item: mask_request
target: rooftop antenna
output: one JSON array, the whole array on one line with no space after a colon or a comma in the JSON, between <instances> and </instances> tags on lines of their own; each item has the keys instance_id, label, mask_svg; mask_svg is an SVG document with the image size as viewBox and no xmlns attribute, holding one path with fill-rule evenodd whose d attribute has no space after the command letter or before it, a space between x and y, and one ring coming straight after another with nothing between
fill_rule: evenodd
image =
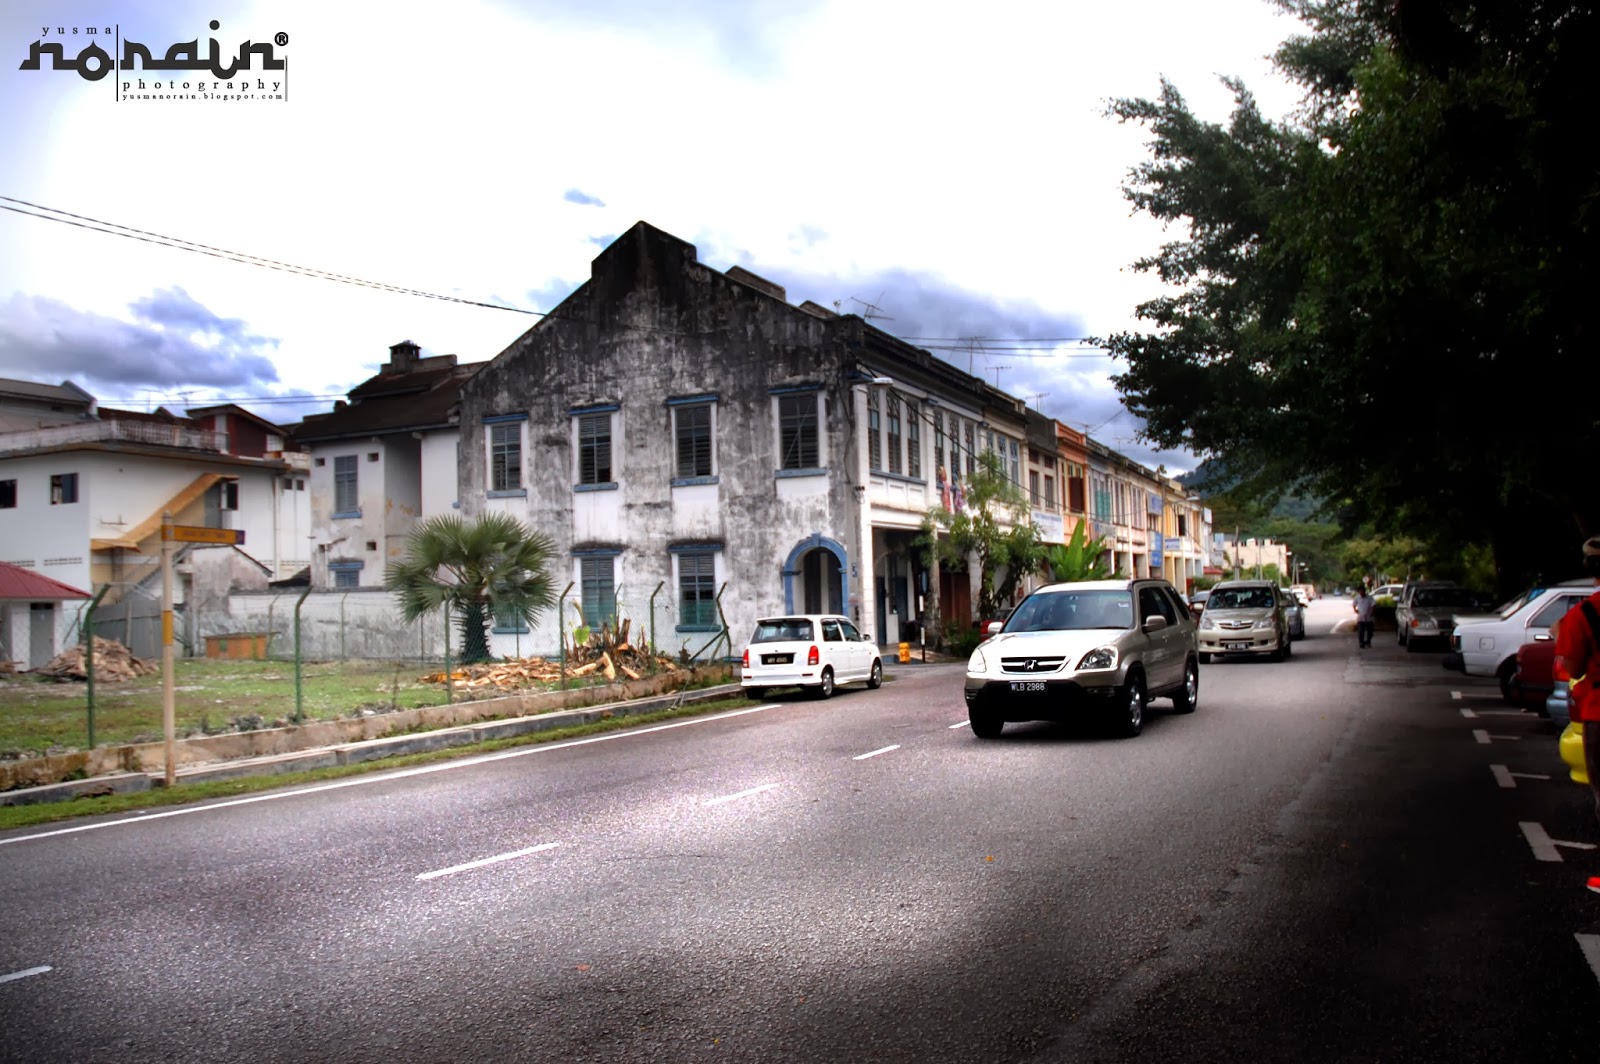
<instances>
[{"instance_id":1,"label":"rooftop antenna","mask_svg":"<svg viewBox=\"0 0 1600 1064\"><path fill-rule=\"evenodd\" d=\"M881 308L878 304L870 302L851 296L850 299L864 307L866 312L862 316L864 321L882 320L891 321L895 319L881 313ZM877 298L881 301L886 293L885 289Z\"/></svg>"},{"instance_id":2,"label":"rooftop antenna","mask_svg":"<svg viewBox=\"0 0 1600 1064\"><path fill-rule=\"evenodd\" d=\"M984 350L977 336L972 336L967 338L969 353L969 376L975 375L975 354L980 351ZM987 358L987 351L984 352Z\"/></svg>"},{"instance_id":3,"label":"rooftop antenna","mask_svg":"<svg viewBox=\"0 0 1600 1064\"><path fill-rule=\"evenodd\" d=\"M999 375L1002 370L1013 368L1008 365L989 366L995 373L995 387L999 389Z\"/></svg>"},{"instance_id":4,"label":"rooftop antenna","mask_svg":"<svg viewBox=\"0 0 1600 1064\"><path fill-rule=\"evenodd\" d=\"M1025 398L1034 401L1034 405L1036 412L1041 412L1038 400L1048 396L1051 393L1032 393Z\"/></svg>"}]
</instances>

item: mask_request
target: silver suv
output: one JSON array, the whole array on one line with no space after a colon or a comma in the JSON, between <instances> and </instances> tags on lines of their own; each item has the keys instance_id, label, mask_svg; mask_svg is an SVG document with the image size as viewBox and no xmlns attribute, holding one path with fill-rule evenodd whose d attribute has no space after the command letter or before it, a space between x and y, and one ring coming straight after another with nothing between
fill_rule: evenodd
<instances>
[{"instance_id":1,"label":"silver suv","mask_svg":"<svg viewBox=\"0 0 1600 1064\"><path fill-rule=\"evenodd\" d=\"M1197 707L1199 678L1196 627L1188 608L1171 584L1156 578L1049 584L1036 590L1018 605L1000 632L977 647L968 662L964 692L972 731L980 738L998 737L1007 721L1072 720L1091 712L1109 715L1124 736L1139 735L1150 697L1170 696L1176 713L1189 713Z\"/></svg>"}]
</instances>

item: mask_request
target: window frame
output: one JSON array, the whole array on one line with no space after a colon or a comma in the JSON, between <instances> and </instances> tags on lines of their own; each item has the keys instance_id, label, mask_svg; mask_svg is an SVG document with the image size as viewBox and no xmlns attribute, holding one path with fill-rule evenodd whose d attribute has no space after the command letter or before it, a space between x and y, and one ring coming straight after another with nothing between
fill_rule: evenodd
<instances>
[{"instance_id":1,"label":"window frame","mask_svg":"<svg viewBox=\"0 0 1600 1064\"><path fill-rule=\"evenodd\" d=\"M678 616L675 630L681 632L712 632L722 630L716 615L717 549L710 547L674 550L675 575L678 592Z\"/></svg>"},{"instance_id":2,"label":"window frame","mask_svg":"<svg viewBox=\"0 0 1600 1064\"><path fill-rule=\"evenodd\" d=\"M523 458L526 450L524 440L526 416L515 415L485 419L485 444L487 451L488 484L486 490L491 493L523 494L526 490Z\"/></svg>"},{"instance_id":3,"label":"window frame","mask_svg":"<svg viewBox=\"0 0 1600 1064\"><path fill-rule=\"evenodd\" d=\"M904 467L903 458L902 405L898 396L892 393L886 397L886 428L887 472L893 475L901 475Z\"/></svg>"},{"instance_id":4,"label":"window frame","mask_svg":"<svg viewBox=\"0 0 1600 1064\"><path fill-rule=\"evenodd\" d=\"M333 455L332 475L333 479L333 517L361 517L359 486L359 454ZM340 506L345 501L348 505Z\"/></svg>"},{"instance_id":5,"label":"window frame","mask_svg":"<svg viewBox=\"0 0 1600 1064\"><path fill-rule=\"evenodd\" d=\"M13 509L18 507L18 494L19 484L17 479L11 478L0 481L0 509Z\"/></svg>"},{"instance_id":6,"label":"window frame","mask_svg":"<svg viewBox=\"0 0 1600 1064\"><path fill-rule=\"evenodd\" d=\"M572 411L574 436L575 484L580 489L594 489L616 486L615 451L616 428L614 418L616 407ZM603 444L597 430L603 420L604 428ZM604 457L603 465L601 459L602 452Z\"/></svg>"},{"instance_id":7,"label":"window frame","mask_svg":"<svg viewBox=\"0 0 1600 1064\"><path fill-rule=\"evenodd\" d=\"M50 488L49 498L51 505L66 505L75 504L79 501L78 478L77 472L50 475Z\"/></svg>"},{"instance_id":8,"label":"window frame","mask_svg":"<svg viewBox=\"0 0 1600 1064\"><path fill-rule=\"evenodd\" d=\"M822 429L825 411L820 387L808 387L773 392L773 408L777 446L777 470L780 476L814 475L825 471L825 457ZM807 404L810 409L792 409Z\"/></svg>"},{"instance_id":9,"label":"window frame","mask_svg":"<svg viewBox=\"0 0 1600 1064\"><path fill-rule=\"evenodd\" d=\"M609 622L614 623L617 616L616 593L616 559L619 555L609 552L578 555L579 600L582 611L584 625L594 630ZM598 593L591 604L591 584ZM604 572L604 587L600 587L600 574L603 566ZM605 608L609 603L609 612Z\"/></svg>"},{"instance_id":10,"label":"window frame","mask_svg":"<svg viewBox=\"0 0 1600 1064\"><path fill-rule=\"evenodd\" d=\"M671 408L671 428L673 443L673 483L703 483L718 476L716 451L717 416L715 399L675 403ZM699 426L685 423L697 419L704 414L704 466L702 471L697 445L699 441ZM689 464L685 463L685 445L690 445Z\"/></svg>"},{"instance_id":11,"label":"window frame","mask_svg":"<svg viewBox=\"0 0 1600 1064\"><path fill-rule=\"evenodd\" d=\"M909 399L905 401L906 421L906 470L909 477L919 480L923 479L920 424L921 416L921 405Z\"/></svg>"}]
</instances>

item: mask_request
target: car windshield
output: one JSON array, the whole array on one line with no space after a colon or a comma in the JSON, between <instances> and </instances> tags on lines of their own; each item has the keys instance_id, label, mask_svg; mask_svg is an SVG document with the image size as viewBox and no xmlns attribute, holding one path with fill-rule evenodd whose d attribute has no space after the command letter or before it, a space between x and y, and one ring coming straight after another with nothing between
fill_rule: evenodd
<instances>
[{"instance_id":1,"label":"car windshield","mask_svg":"<svg viewBox=\"0 0 1600 1064\"><path fill-rule=\"evenodd\" d=\"M806 618L778 618L758 621L751 643L799 641L809 641L815 639L812 622Z\"/></svg>"},{"instance_id":2,"label":"car windshield","mask_svg":"<svg viewBox=\"0 0 1600 1064\"><path fill-rule=\"evenodd\" d=\"M1125 629L1133 626L1132 596L1127 590L1077 590L1045 591L1034 594L1017 607L1006 626L1005 631L1014 632L1104 629Z\"/></svg>"},{"instance_id":3,"label":"car windshield","mask_svg":"<svg viewBox=\"0 0 1600 1064\"><path fill-rule=\"evenodd\" d=\"M1414 593L1412 603L1413 607L1473 607L1474 597L1471 592L1464 588L1440 588L1438 589L1419 589Z\"/></svg>"},{"instance_id":4,"label":"car windshield","mask_svg":"<svg viewBox=\"0 0 1600 1064\"><path fill-rule=\"evenodd\" d=\"M1494 611L1503 619L1508 619L1532 599L1542 593L1543 588L1532 588L1503 604Z\"/></svg>"},{"instance_id":5,"label":"car windshield","mask_svg":"<svg viewBox=\"0 0 1600 1064\"><path fill-rule=\"evenodd\" d=\"M1275 605L1272 592L1269 588L1222 588L1213 591L1206 604L1207 610L1240 609L1271 609Z\"/></svg>"}]
</instances>

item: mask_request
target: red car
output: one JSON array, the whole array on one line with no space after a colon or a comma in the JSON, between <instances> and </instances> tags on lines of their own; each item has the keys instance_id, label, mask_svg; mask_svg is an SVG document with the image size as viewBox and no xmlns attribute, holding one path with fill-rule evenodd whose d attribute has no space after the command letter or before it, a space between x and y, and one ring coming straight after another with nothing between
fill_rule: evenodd
<instances>
[{"instance_id":1,"label":"red car","mask_svg":"<svg viewBox=\"0 0 1600 1064\"><path fill-rule=\"evenodd\" d=\"M1553 668L1554 660L1554 641L1542 640L1523 644L1515 655L1516 669L1508 685L1507 700L1513 704L1536 711L1542 716L1548 715L1544 703L1554 688Z\"/></svg>"}]
</instances>

